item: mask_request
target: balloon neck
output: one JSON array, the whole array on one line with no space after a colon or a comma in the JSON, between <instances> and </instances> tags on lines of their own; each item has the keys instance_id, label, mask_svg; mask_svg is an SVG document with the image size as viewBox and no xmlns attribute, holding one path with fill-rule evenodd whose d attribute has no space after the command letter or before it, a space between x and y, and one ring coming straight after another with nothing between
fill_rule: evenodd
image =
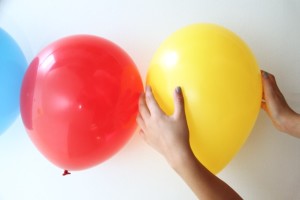
<instances>
[{"instance_id":1,"label":"balloon neck","mask_svg":"<svg viewBox=\"0 0 300 200\"><path fill-rule=\"evenodd\" d=\"M63 174L62 175L64 176L72 174L68 171L68 170L64 170Z\"/></svg>"}]
</instances>

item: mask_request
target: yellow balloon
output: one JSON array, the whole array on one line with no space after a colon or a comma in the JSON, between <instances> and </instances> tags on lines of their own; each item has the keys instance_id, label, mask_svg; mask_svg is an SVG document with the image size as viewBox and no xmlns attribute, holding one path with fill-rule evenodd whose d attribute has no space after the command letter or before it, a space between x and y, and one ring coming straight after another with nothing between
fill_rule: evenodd
<instances>
[{"instance_id":1,"label":"yellow balloon","mask_svg":"<svg viewBox=\"0 0 300 200\"><path fill-rule=\"evenodd\" d=\"M172 114L174 109L173 92L176 86L181 86L182 88L185 100L185 108L190 134L190 144L193 151L199 161L208 169L215 174L224 168L239 150L245 142L253 127L260 109L262 94L262 90L260 70L252 53L245 43L236 35L232 32L220 26L212 24L194 24L176 31L163 42L155 54L151 62L147 75L146 84L152 87L154 95L162 109L168 114Z\"/></svg>"}]
</instances>

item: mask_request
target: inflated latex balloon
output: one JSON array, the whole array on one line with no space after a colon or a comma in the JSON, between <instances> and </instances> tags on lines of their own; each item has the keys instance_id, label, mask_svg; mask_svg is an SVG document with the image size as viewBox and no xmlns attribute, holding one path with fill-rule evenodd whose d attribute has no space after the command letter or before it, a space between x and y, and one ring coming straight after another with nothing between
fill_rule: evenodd
<instances>
[{"instance_id":1,"label":"inflated latex balloon","mask_svg":"<svg viewBox=\"0 0 300 200\"><path fill-rule=\"evenodd\" d=\"M23 77L26 69L27 63L25 57L20 48L14 39L6 32L0 28L0 95L1 93L0 102L0 135L6 130L19 114L20 94L20 90Z\"/></svg>"},{"instance_id":2,"label":"inflated latex balloon","mask_svg":"<svg viewBox=\"0 0 300 200\"><path fill-rule=\"evenodd\" d=\"M132 135L136 127L135 119L138 111L138 98L143 89L141 78L134 63L127 53L115 44L103 38L87 35L77 35L61 39L53 43L40 52L32 62L26 72L22 86L21 97L21 115L29 136L35 145L46 158L59 167L68 170L82 170L96 165L104 161L113 155L123 147Z\"/></svg>"},{"instance_id":3,"label":"inflated latex balloon","mask_svg":"<svg viewBox=\"0 0 300 200\"><path fill-rule=\"evenodd\" d=\"M261 78L260 71L253 55L245 43L236 35L230 31L217 25L209 24L196 24L181 29L169 36L161 45L155 54L149 68L147 76L147 84L151 86L158 103L167 114L172 114L173 110L173 92L176 86L181 86L184 94L185 102L185 107L190 134L190 142L192 149L198 160L212 172L217 173L226 166L226 165L239 150L244 143L252 129L255 123L260 107L262 93Z\"/></svg>"}]
</instances>

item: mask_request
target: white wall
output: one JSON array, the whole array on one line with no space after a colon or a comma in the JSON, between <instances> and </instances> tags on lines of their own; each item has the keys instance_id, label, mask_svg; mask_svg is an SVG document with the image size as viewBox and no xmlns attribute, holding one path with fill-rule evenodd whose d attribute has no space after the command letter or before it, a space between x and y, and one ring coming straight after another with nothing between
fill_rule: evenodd
<instances>
[{"instance_id":1,"label":"white wall","mask_svg":"<svg viewBox=\"0 0 300 200\"><path fill-rule=\"evenodd\" d=\"M154 0L150 1L130 0L47 0L0 0L0 25L10 33L21 46L29 62L44 47L51 42L66 35L81 33L96 34L111 40L125 49L135 61L143 78L146 74L147 68L153 54L163 40L174 31L186 25L198 22L212 22L220 24L232 30L245 40L254 52L261 67L276 75L279 85L291 106L300 112L300 0L254 0L250 1L218 0ZM62 170L48 162L36 149L27 136L20 118L0 137L0 200L54 200L68 199L79 200L83 199L128 200L142 199L173 200L196 199L194 195L179 177L171 170L162 157L144 143L138 135L134 136L122 151L109 160L94 168L78 172L66 177L61 176ZM275 130L265 113L261 112L254 129L246 144L232 161L218 176L233 187L246 199L264 200L289 199L300 199L300 140L290 137Z\"/></svg>"}]
</instances>

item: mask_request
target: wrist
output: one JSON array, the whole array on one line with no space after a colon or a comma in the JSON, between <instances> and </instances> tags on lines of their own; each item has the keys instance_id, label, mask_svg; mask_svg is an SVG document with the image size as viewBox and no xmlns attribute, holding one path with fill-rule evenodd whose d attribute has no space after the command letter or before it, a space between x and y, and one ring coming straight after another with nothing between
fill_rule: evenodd
<instances>
[{"instance_id":1,"label":"wrist","mask_svg":"<svg viewBox=\"0 0 300 200\"><path fill-rule=\"evenodd\" d=\"M290 119L287 126L287 131L288 133L297 137L299 137L300 135L300 115L298 113L294 112L293 113L293 114Z\"/></svg>"},{"instance_id":2,"label":"wrist","mask_svg":"<svg viewBox=\"0 0 300 200\"><path fill-rule=\"evenodd\" d=\"M300 132L300 115L292 110L290 112L283 117L282 122L281 131L285 132L292 135L299 137ZM298 134L299 136L297 136Z\"/></svg>"},{"instance_id":3,"label":"wrist","mask_svg":"<svg viewBox=\"0 0 300 200\"><path fill-rule=\"evenodd\" d=\"M195 162L197 159L193 153L191 149L192 148L188 148L188 149L183 150L176 153L172 158L168 160L168 162L173 169L178 172L179 171L186 168L186 166L188 163Z\"/></svg>"}]
</instances>

